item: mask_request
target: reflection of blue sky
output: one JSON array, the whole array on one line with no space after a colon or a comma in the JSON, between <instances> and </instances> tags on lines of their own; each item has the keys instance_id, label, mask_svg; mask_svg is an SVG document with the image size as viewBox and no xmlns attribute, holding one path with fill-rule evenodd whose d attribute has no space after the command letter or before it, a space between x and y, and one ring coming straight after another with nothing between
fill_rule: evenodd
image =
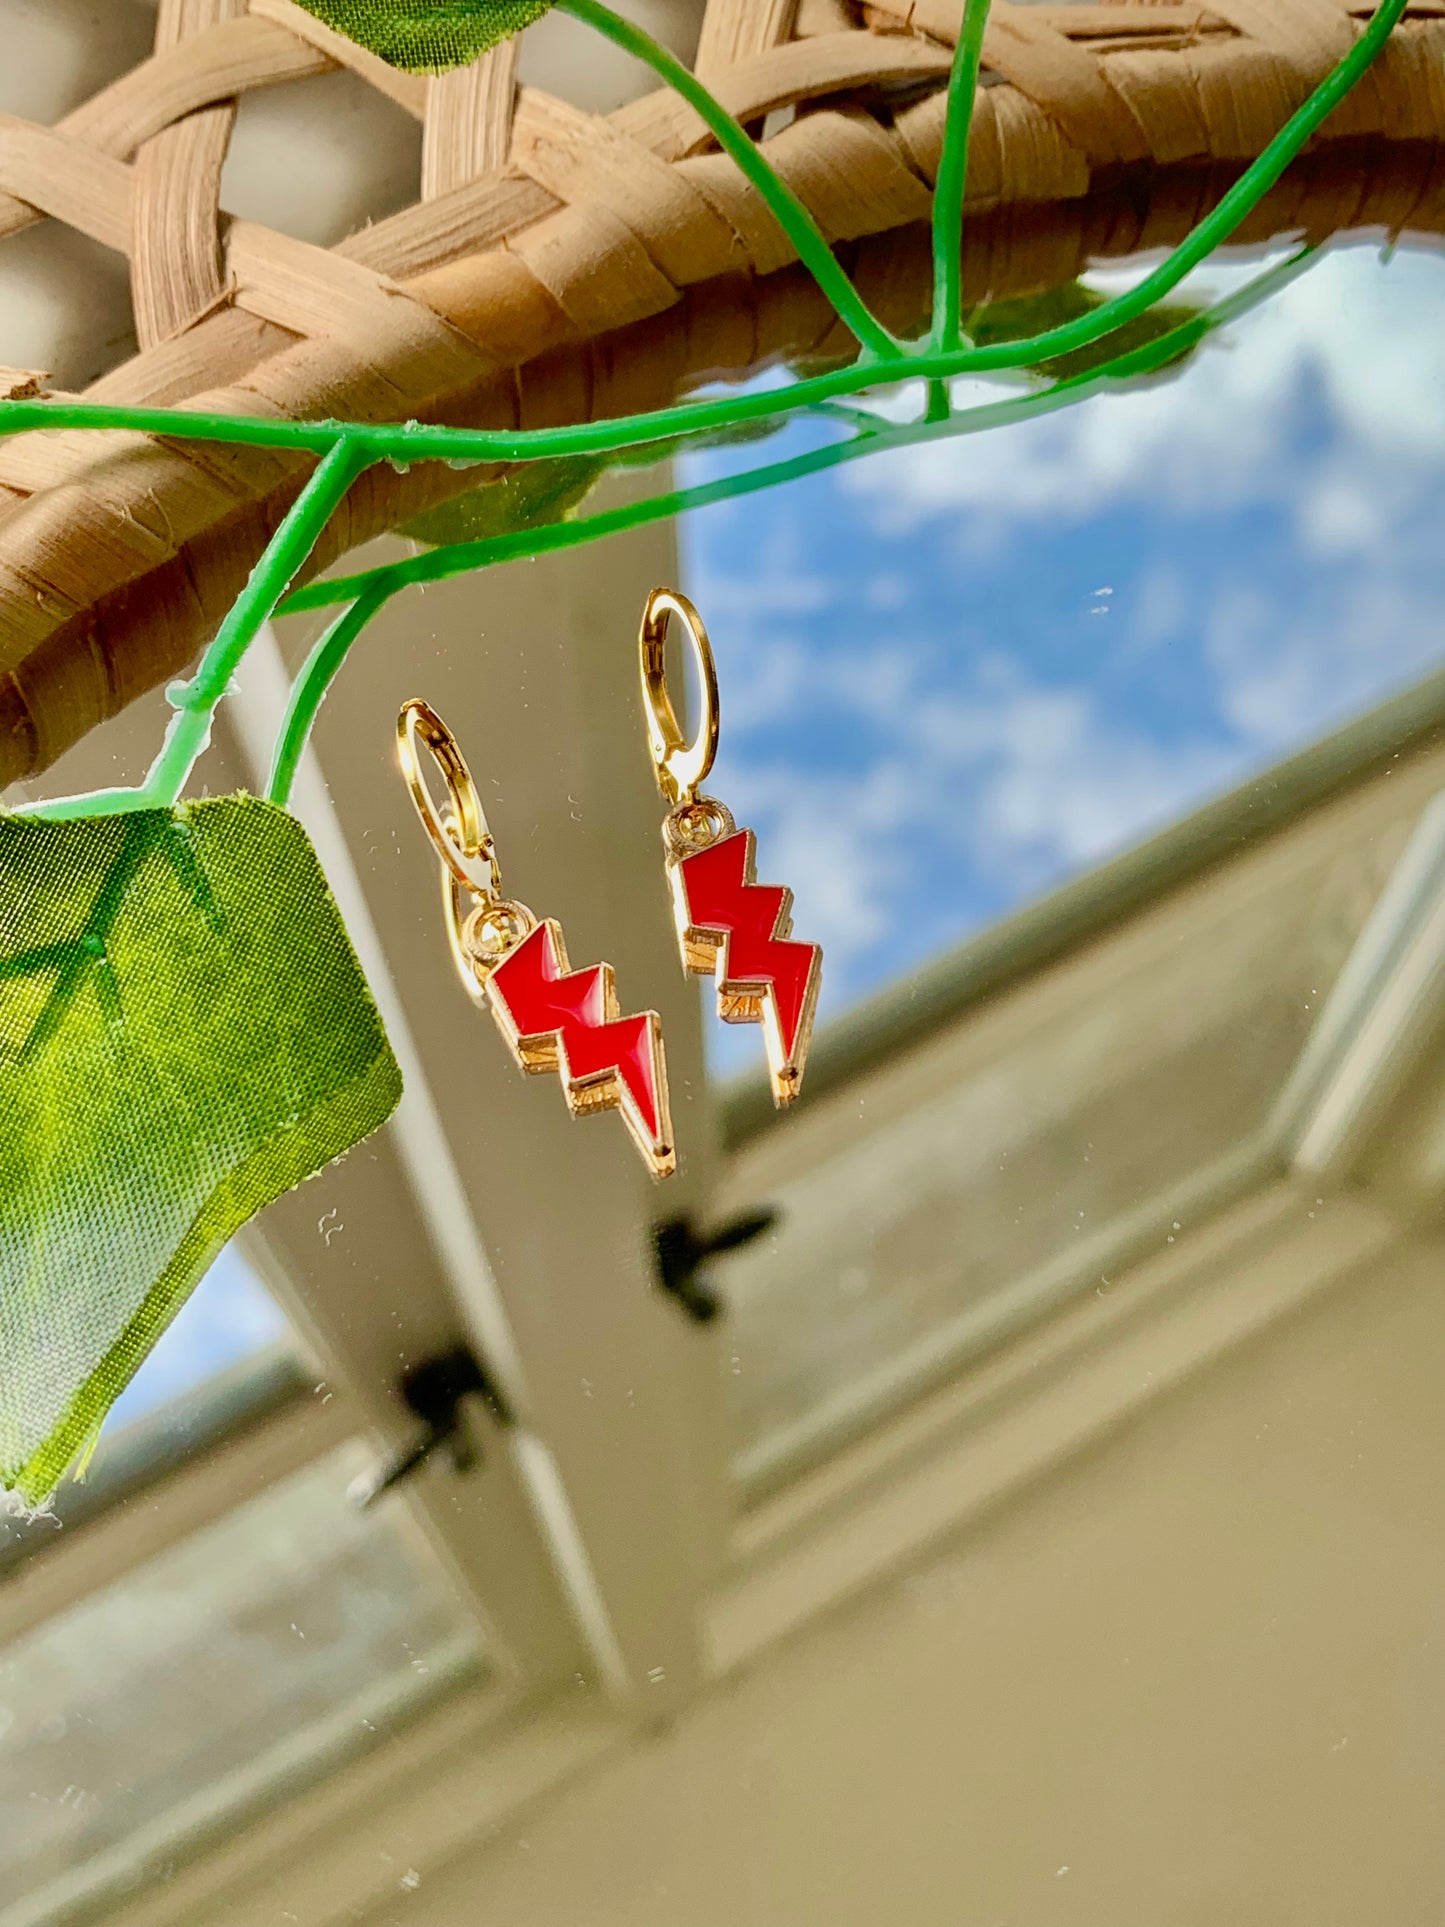
<instances>
[{"instance_id":1,"label":"reflection of blue sky","mask_svg":"<svg viewBox=\"0 0 1445 1927\"><path fill-rule=\"evenodd\" d=\"M1338 250L1202 351L1178 378L981 436L875 456L786 488L697 513L682 530L687 579L718 645L725 725L714 789L760 831L760 873L795 887L798 930L828 948L825 1014L1318 735L1445 658L1445 550L1438 533L1445 465L1445 267L1435 255L1399 254L1386 268L1373 248ZM740 463L735 450L689 458L688 483ZM748 463L829 431L811 426L744 453ZM745 1036L726 1034L725 1063L752 1061ZM1223 293L1239 272L1215 268L1200 285ZM967 399L996 399L999 389L975 384Z\"/></svg>"}]
</instances>

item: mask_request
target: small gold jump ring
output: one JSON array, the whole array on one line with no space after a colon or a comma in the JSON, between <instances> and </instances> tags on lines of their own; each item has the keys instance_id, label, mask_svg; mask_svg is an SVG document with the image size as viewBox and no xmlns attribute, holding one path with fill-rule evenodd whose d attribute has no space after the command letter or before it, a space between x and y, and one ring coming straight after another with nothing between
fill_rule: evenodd
<instances>
[{"instance_id":1,"label":"small gold jump ring","mask_svg":"<svg viewBox=\"0 0 1445 1927\"><path fill-rule=\"evenodd\" d=\"M461 982L474 1002L482 1004L487 977L513 946L537 926L534 914L524 905L491 895L467 901L466 887L445 868L440 872L447 933L453 962Z\"/></svg>"},{"instance_id":2,"label":"small gold jump ring","mask_svg":"<svg viewBox=\"0 0 1445 1927\"><path fill-rule=\"evenodd\" d=\"M402 706L397 723L398 753L402 771L420 820L451 877L480 898L500 897L500 870L479 794L456 739L426 701L413 697ZM422 775L417 739L430 751L446 782L449 809L445 816L439 809Z\"/></svg>"},{"instance_id":3,"label":"small gold jump ring","mask_svg":"<svg viewBox=\"0 0 1445 1927\"><path fill-rule=\"evenodd\" d=\"M658 587L648 596L642 619L640 638L642 687L648 722L649 742L660 792L671 805L692 800L714 763L719 733L719 699L715 667L707 632L694 605L682 593ZM690 743L685 739L666 685L665 642L669 617L676 615L690 638L698 662L702 711L696 735Z\"/></svg>"},{"instance_id":4,"label":"small gold jump ring","mask_svg":"<svg viewBox=\"0 0 1445 1927\"><path fill-rule=\"evenodd\" d=\"M676 806L664 821L664 837L669 854L681 860L736 832L736 824L732 813L715 798L699 795Z\"/></svg>"}]
</instances>

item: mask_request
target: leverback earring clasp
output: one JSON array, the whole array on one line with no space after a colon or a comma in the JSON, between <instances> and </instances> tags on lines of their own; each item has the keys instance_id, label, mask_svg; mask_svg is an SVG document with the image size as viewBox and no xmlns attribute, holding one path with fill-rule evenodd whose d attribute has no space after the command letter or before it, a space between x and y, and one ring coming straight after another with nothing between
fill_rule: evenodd
<instances>
[{"instance_id":1,"label":"leverback earring clasp","mask_svg":"<svg viewBox=\"0 0 1445 1927\"><path fill-rule=\"evenodd\" d=\"M444 722L424 699L411 698L402 706L397 723L398 756L405 781L423 827L441 859L443 904L453 962L465 989L475 1002L482 1002L487 976L511 949L536 926L536 918L529 909L502 897L500 864L480 796L460 746ZM430 752L446 787L446 805L439 808L422 771L420 747Z\"/></svg>"},{"instance_id":2,"label":"leverback earring clasp","mask_svg":"<svg viewBox=\"0 0 1445 1927\"><path fill-rule=\"evenodd\" d=\"M651 592L644 607L640 637L642 682L650 745L658 786L665 800L672 805L694 802L699 786L713 767L719 739L719 696L715 665L707 632L696 607L682 593L659 587ZM667 686L665 648L669 617L676 615L691 642L698 669L702 712L696 734L690 743L682 732Z\"/></svg>"},{"instance_id":3,"label":"leverback earring clasp","mask_svg":"<svg viewBox=\"0 0 1445 1927\"><path fill-rule=\"evenodd\" d=\"M501 898L500 867L477 787L455 737L427 702L414 697L402 705L397 724L398 754L405 781L423 826L448 871L478 898ZM449 811L440 812L422 773L418 744L429 750L446 783Z\"/></svg>"}]
</instances>

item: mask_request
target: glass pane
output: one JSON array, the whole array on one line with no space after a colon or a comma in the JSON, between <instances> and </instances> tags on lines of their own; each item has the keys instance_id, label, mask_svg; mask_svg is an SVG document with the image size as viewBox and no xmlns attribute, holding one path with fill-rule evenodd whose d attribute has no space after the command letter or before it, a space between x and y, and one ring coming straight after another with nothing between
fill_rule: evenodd
<instances>
[{"instance_id":1,"label":"glass pane","mask_svg":"<svg viewBox=\"0 0 1445 1927\"><path fill-rule=\"evenodd\" d=\"M887 453L694 518L686 528L691 585L720 640L727 718L715 787L758 832L764 872L795 887L797 931L826 946L824 1016L847 1010L859 1039L911 996L909 973L927 965L932 984L970 967L961 941L1270 766L1445 661L1445 556L1435 532L1445 468L1445 400L1436 317L1445 259L1341 247L1163 379L994 433ZM820 1094L736 1161L731 1200L781 1206L778 1234L729 1262L736 1465L754 1492L967 1356L1027 1305L1082 1288L1136 1223L1170 1237L1169 1200L1222 1177L1261 1127L1430 789L1393 799L1384 779L1327 834L1305 823L1197 886L1181 909L1164 899L1093 971L1081 960L1069 994L1004 994L846 1090ZM708 1023L720 1071L757 1064L754 1035ZM1213 268L1183 289L1189 299L1226 292L1247 270ZM694 479L738 457L721 450L693 460ZM1091 279L1111 291L1132 277L1114 271Z\"/></svg>"},{"instance_id":2,"label":"glass pane","mask_svg":"<svg viewBox=\"0 0 1445 1927\"><path fill-rule=\"evenodd\" d=\"M1077 960L984 1001L857 1080L820 1095L781 1132L766 1132L735 1159L728 1190L736 1207L766 1199L781 1210L778 1232L729 1260L735 1436L744 1483L760 1487L811 1452L957 1364L1024 1313L1078 1289L1105 1289L1136 1224L1147 1251L1201 1220L1186 1200L1219 1195L1260 1129L1433 784L1445 786L1445 758L1404 788L1383 775L1337 820L1303 823L1104 937Z\"/></svg>"},{"instance_id":3,"label":"glass pane","mask_svg":"<svg viewBox=\"0 0 1445 1927\"><path fill-rule=\"evenodd\" d=\"M356 1442L244 1506L0 1652L0 1893L11 1902L57 1885L47 1902L115 1882L170 1853L178 1839L219 1825L264 1796L284 1767L287 1787L377 1743L418 1705L478 1665L477 1634L398 1504L360 1514L345 1498L348 1481L370 1458Z\"/></svg>"}]
</instances>

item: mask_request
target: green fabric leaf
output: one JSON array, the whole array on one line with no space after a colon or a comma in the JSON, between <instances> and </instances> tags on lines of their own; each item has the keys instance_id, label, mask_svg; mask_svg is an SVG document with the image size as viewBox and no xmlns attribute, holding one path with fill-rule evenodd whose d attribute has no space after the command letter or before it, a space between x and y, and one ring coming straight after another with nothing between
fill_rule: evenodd
<instances>
[{"instance_id":1,"label":"green fabric leaf","mask_svg":"<svg viewBox=\"0 0 1445 1927\"><path fill-rule=\"evenodd\" d=\"M299 4L317 19L373 53L392 66L410 72L441 72L471 63L491 47L515 34L548 11L553 0L299 0Z\"/></svg>"},{"instance_id":2,"label":"green fabric leaf","mask_svg":"<svg viewBox=\"0 0 1445 1927\"><path fill-rule=\"evenodd\" d=\"M404 536L438 547L489 539L562 521L583 501L608 465L605 457L559 457L518 464L504 476L492 480L422 513L398 530Z\"/></svg>"},{"instance_id":3,"label":"green fabric leaf","mask_svg":"<svg viewBox=\"0 0 1445 1927\"><path fill-rule=\"evenodd\" d=\"M761 441L779 432L785 422L746 420L723 429L709 429L626 447L609 455L546 458L516 464L510 471L425 512L398 528L401 535L435 546L463 544L544 528L571 519L610 468L651 467L689 450Z\"/></svg>"},{"instance_id":4,"label":"green fabric leaf","mask_svg":"<svg viewBox=\"0 0 1445 1927\"><path fill-rule=\"evenodd\" d=\"M47 1497L229 1237L262 1206L323 1166L381 1123L399 1099L401 1078L348 938L305 833L294 818L259 799L237 796L63 823L0 815L0 1311L0 1482L34 1506Z\"/></svg>"},{"instance_id":5,"label":"green fabric leaf","mask_svg":"<svg viewBox=\"0 0 1445 1927\"><path fill-rule=\"evenodd\" d=\"M977 346L986 346L1031 337L1089 314L1101 307L1107 298L1077 281L1034 294L1000 300L977 310L965 321L965 331ZM1089 373L1125 353L1136 353L1182 325L1198 320L1203 311L1199 306L1176 302L1159 304L1094 343L1038 364L1030 373L1037 378L1056 380ZM1199 344L1196 336L1156 364L1156 371L1179 367Z\"/></svg>"}]
</instances>

